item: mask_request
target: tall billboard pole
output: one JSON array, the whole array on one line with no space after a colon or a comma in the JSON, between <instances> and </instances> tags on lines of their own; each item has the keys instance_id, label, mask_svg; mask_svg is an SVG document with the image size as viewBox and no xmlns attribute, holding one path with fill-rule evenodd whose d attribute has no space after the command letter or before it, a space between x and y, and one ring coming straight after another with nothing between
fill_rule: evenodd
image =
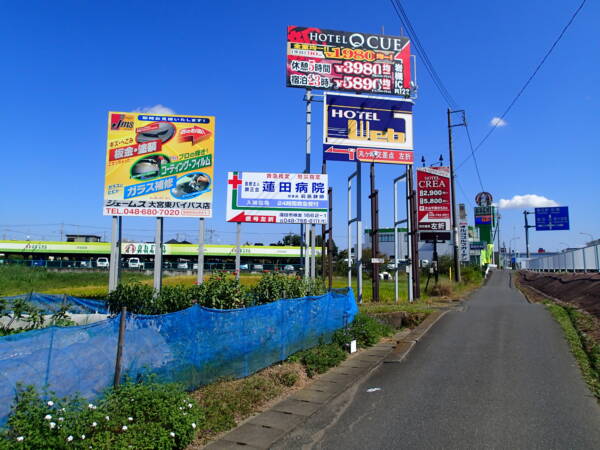
<instances>
[{"instance_id":1,"label":"tall billboard pole","mask_svg":"<svg viewBox=\"0 0 600 450\"><path fill-rule=\"evenodd\" d=\"M452 222L453 259L454 271L454 278L455 282L460 282L461 277L460 274L459 249L458 224L456 210L455 178L454 171L453 143L452 130L453 126L465 126L465 120L464 111L451 111L448 107L447 112L448 135L449 143L450 177L451 181L451 200ZM462 113L462 122L459 124L452 125L451 115L458 112Z\"/></svg>"},{"instance_id":2,"label":"tall billboard pole","mask_svg":"<svg viewBox=\"0 0 600 450\"><path fill-rule=\"evenodd\" d=\"M305 169L304 173L309 174L311 166L311 135L312 113L312 89L306 89L305 102L306 100L306 152ZM309 251L309 247L312 247L310 238L312 230L314 235L314 225L305 224L304 229L304 234L303 238L305 247L304 262L304 278L307 279L312 275L311 263L312 255Z\"/></svg>"}]
</instances>

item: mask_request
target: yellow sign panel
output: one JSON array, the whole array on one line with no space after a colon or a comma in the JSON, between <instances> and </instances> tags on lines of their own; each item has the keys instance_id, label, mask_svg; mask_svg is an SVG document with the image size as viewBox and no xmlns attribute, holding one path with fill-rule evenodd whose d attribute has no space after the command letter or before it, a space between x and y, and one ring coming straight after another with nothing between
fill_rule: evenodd
<instances>
[{"instance_id":1,"label":"yellow sign panel","mask_svg":"<svg viewBox=\"0 0 600 450\"><path fill-rule=\"evenodd\" d=\"M109 112L104 198L104 215L170 217L212 217L214 159L215 118L211 116L163 115L143 113Z\"/></svg>"}]
</instances>

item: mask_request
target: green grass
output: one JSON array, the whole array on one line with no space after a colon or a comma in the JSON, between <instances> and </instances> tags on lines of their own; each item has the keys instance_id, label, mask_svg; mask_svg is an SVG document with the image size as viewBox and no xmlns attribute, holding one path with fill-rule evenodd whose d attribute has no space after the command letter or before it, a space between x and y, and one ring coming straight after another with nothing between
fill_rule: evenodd
<instances>
[{"instance_id":1,"label":"green grass","mask_svg":"<svg viewBox=\"0 0 600 450\"><path fill-rule=\"evenodd\" d=\"M573 319L578 314L582 314L570 308L566 308L550 301L544 301L546 307L563 330L564 334L572 353L577 361L582 373L584 379L595 396L600 400L600 375L594 365L599 363L595 360L599 352L597 344L593 345L594 352L590 355L586 350L585 342L582 338L582 334L578 330L575 325ZM594 359L590 359L592 355Z\"/></svg>"},{"instance_id":2,"label":"green grass","mask_svg":"<svg viewBox=\"0 0 600 450\"><path fill-rule=\"evenodd\" d=\"M108 272L88 272L48 271L47 269L35 267L33 268L14 265L2 265L0 268L0 295L4 296L24 294L31 292L58 293L69 293L67 292L56 292L62 290L66 291L72 288L79 288L100 287L107 288L108 282ZM122 275L124 282L136 281L150 278L140 273L125 272Z\"/></svg>"}]
</instances>

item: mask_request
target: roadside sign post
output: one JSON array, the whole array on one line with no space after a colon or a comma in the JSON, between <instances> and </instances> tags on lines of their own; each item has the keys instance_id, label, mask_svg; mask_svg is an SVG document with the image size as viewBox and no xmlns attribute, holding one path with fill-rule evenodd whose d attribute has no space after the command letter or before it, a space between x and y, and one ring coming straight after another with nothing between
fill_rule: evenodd
<instances>
[{"instance_id":1,"label":"roadside sign post","mask_svg":"<svg viewBox=\"0 0 600 450\"><path fill-rule=\"evenodd\" d=\"M395 302L397 303L399 299L399 279L400 259L402 252L402 247L398 236L399 232L397 227L402 224L407 223L407 235L408 243L406 251L405 259L407 271L408 302L413 302L413 295L412 266L410 254L411 243L412 239L411 235L410 222L411 211L410 202L410 196L408 186L408 166L404 175L396 178L393 183L394 211L394 264L395 274L394 278L395 286ZM398 216L398 199L397 184L405 179L406 187L406 219L399 220Z\"/></svg>"},{"instance_id":2,"label":"roadside sign post","mask_svg":"<svg viewBox=\"0 0 600 450\"><path fill-rule=\"evenodd\" d=\"M205 222L204 218L200 218L199 229L198 259L197 284L202 284L204 280L204 262L205 240Z\"/></svg>"},{"instance_id":3,"label":"roadside sign post","mask_svg":"<svg viewBox=\"0 0 600 450\"><path fill-rule=\"evenodd\" d=\"M155 293L160 293L162 286L162 275L163 253L163 227L164 223L162 217L158 217L156 220L155 249L154 262L154 287Z\"/></svg>"},{"instance_id":4,"label":"roadside sign post","mask_svg":"<svg viewBox=\"0 0 600 450\"><path fill-rule=\"evenodd\" d=\"M570 230L568 207L544 207L542 208L535 208L535 225L536 231L551 231Z\"/></svg>"},{"instance_id":5,"label":"roadside sign post","mask_svg":"<svg viewBox=\"0 0 600 450\"><path fill-rule=\"evenodd\" d=\"M235 263L235 267L236 279L240 280L241 260L241 224L239 221L236 225L236 240Z\"/></svg>"},{"instance_id":6,"label":"roadside sign post","mask_svg":"<svg viewBox=\"0 0 600 450\"><path fill-rule=\"evenodd\" d=\"M113 291L118 287L120 279L121 261L121 252L122 230L122 216L113 216L112 219L111 255L109 265L109 292Z\"/></svg>"},{"instance_id":7,"label":"roadside sign post","mask_svg":"<svg viewBox=\"0 0 600 450\"><path fill-rule=\"evenodd\" d=\"M361 165L360 161L356 161L356 170L348 178L348 201L347 205L348 215L348 233L347 235L348 239L347 243L348 253L348 287L352 289L352 266L353 260L351 252L353 243L352 234L352 224L356 222L356 233L357 231L356 245L354 258L356 262L355 265L357 280L357 300L360 305L362 302L362 291L363 287L362 278L362 251L363 247L362 240L362 215L361 192L362 188ZM352 216L352 179L356 177L357 205L357 212L355 217Z\"/></svg>"}]
</instances>

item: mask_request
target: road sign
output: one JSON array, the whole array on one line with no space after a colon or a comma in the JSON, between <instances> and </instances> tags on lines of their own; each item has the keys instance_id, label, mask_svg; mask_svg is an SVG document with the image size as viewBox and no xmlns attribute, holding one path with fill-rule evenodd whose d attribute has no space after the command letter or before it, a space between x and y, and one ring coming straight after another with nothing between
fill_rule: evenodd
<instances>
[{"instance_id":1,"label":"road sign","mask_svg":"<svg viewBox=\"0 0 600 450\"><path fill-rule=\"evenodd\" d=\"M545 207L543 208L535 208L535 213L536 231L546 231L565 230L569 230L569 222L568 207Z\"/></svg>"},{"instance_id":2,"label":"road sign","mask_svg":"<svg viewBox=\"0 0 600 450\"><path fill-rule=\"evenodd\" d=\"M338 93L332 94L326 92L324 104L323 153L324 160L347 161L356 161L399 164L413 164L413 129L412 114L413 102L405 100L384 97L364 96Z\"/></svg>"},{"instance_id":3,"label":"road sign","mask_svg":"<svg viewBox=\"0 0 600 450\"><path fill-rule=\"evenodd\" d=\"M410 97L410 43L407 37L368 34L324 29L313 27L288 26L287 41L287 70L286 83L288 87L321 89L333 91L349 91Z\"/></svg>"},{"instance_id":4,"label":"road sign","mask_svg":"<svg viewBox=\"0 0 600 450\"><path fill-rule=\"evenodd\" d=\"M248 172L229 172L227 188L227 222L269 223L282 223L297 224L301 223L322 224L328 224L328 176L323 174L268 173Z\"/></svg>"}]
</instances>

